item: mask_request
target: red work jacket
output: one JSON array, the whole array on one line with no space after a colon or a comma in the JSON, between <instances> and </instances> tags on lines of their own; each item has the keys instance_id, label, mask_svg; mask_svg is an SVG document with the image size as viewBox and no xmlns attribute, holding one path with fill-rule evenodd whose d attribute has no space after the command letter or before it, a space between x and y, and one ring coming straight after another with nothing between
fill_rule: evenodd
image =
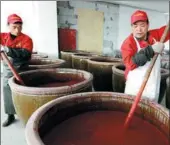
<instances>
[{"instance_id":1,"label":"red work jacket","mask_svg":"<svg viewBox=\"0 0 170 145\"><path fill-rule=\"evenodd\" d=\"M30 52L32 53L33 48L33 44L32 39L28 36L22 33L17 36L14 40L11 38L10 33L0 33L0 44L3 46L5 46L16 49L18 48L22 48L26 49Z\"/></svg>"},{"instance_id":2,"label":"red work jacket","mask_svg":"<svg viewBox=\"0 0 170 145\"><path fill-rule=\"evenodd\" d=\"M133 63L132 58L138 51L137 45L134 39L133 34L132 34L126 38L121 47L121 52L123 61L126 68L125 71L125 78L127 78L128 72L131 70L135 69L137 66L137 65ZM149 33L147 42L143 40L138 40L139 44L141 48L145 48L149 45L151 45L155 43L154 38L156 41L160 41L161 38L166 26L164 26L158 29L154 29L149 31L148 33L148 35ZM170 34L169 32L164 42L168 41L170 38Z\"/></svg>"}]
</instances>

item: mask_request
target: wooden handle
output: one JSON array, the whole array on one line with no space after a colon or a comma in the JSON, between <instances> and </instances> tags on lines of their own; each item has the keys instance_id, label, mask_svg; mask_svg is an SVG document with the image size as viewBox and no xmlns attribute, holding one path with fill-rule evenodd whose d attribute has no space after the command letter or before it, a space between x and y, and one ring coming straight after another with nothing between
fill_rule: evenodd
<instances>
[{"instance_id":1,"label":"wooden handle","mask_svg":"<svg viewBox=\"0 0 170 145\"><path fill-rule=\"evenodd\" d=\"M1 56L3 60L5 60L8 65L8 66L11 70L13 74L17 81L20 81L18 82L22 85L25 85L23 81L19 75L16 71L15 69L6 55L2 50L1 52Z\"/></svg>"},{"instance_id":2,"label":"wooden handle","mask_svg":"<svg viewBox=\"0 0 170 145\"><path fill-rule=\"evenodd\" d=\"M161 43L162 41L162 44L165 40L167 36L169 29L169 21L168 24L167 24L163 34L160 40Z\"/></svg>"},{"instance_id":3,"label":"wooden handle","mask_svg":"<svg viewBox=\"0 0 170 145\"><path fill-rule=\"evenodd\" d=\"M136 97L134 103L133 103L129 113L125 121L124 127L127 129L133 116L137 106L141 98L143 92L150 76L152 69L156 61L159 54L157 53L156 53L153 58L149 66L149 68L146 73L144 77L144 79L140 88L139 92L138 92ZM168 23L161 38L160 42L164 43L162 42L164 42L169 30L169 23Z\"/></svg>"}]
</instances>

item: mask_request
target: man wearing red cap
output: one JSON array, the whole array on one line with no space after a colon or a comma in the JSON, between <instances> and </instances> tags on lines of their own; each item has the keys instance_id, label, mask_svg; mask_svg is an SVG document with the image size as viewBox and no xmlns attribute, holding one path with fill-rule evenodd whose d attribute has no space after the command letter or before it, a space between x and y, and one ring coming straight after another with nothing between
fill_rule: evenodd
<instances>
[{"instance_id":1,"label":"man wearing red cap","mask_svg":"<svg viewBox=\"0 0 170 145\"><path fill-rule=\"evenodd\" d=\"M131 22L132 34L129 35L124 41L121 47L121 52L123 60L124 63L126 67L125 74L125 78L127 79L130 72L139 67L141 67L143 66L152 59L155 53L160 53L161 49L165 48L164 47L164 44L160 42L159 42L163 33L165 29L165 26L162 27L158 29L155 29L148 31L149 27L149 21L146 12L139 10L138 10L134 12L131 17ZM165 40L165 43L168 39L169 41L169 34L168 34Z\"/></svg>"},{"instance_id":2,"label":"man wearing red cap","mask_svg":"<svg viewBox=\"0 0 170 145\"><path fill-rule=\"evenodd\" d=\"M23 22L20 16L16 15L17 14L11 14L13 15L9 15L7 20L7 24L9 28L9 33L0 33L0 37L1 51L4 51L7 55L14 67L18 72L21 72L27 65L31 57L33 47L33 43L31 38L25 34L22 33L22 26ZM5 112L8 116L6 121L3 124L4 127L10 125L13 121L14 123L15 118L14 113L15 115L15 111L12 100L11 91L8 83L8 79L14 75L12 73L5 62L3 64L3 94L4 98Z\"/></svg>"}]
</instances>

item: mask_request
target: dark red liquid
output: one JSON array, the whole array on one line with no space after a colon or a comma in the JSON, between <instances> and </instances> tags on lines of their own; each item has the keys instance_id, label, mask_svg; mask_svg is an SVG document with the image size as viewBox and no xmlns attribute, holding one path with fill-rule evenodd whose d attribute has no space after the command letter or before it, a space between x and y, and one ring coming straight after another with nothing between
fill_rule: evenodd
<instances>
[{"instance_id":1,"label":"dark red liquid","mask_svg":"<svg viewBox=\"0 0 170 145\"><path fill-rule=\"evenodd\" d=\"M94 112L90 112L82 114L78 116L73 117L65 121L59 125L54 128L43 140L45 144L46 145L169 145L168 139L156 128L152 125L145 121L137 117L133 117L132 124L130 128L129 128L124 136L124 140L123 137L123 125L127 114L119 112L109 111L98 111Z\"/></svg>"},{"instance_id":2,"label":"dark red liquid","mask_svg":"<svg viewBox=\"0 0 170 145\"><path fill-rule=\"evenodd\" d=\"M61 81L57 81L44 84L38 85L40 87L57 87L66 86L70 86L81 82L85 79L79 79L75 80L71 80Z\"/></svg>"}]
</instances>

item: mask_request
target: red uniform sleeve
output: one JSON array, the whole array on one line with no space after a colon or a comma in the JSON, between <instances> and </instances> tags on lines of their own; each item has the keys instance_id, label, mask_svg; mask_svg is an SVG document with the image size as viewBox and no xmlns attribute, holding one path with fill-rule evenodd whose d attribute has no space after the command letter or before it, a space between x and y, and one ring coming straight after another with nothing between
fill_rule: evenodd
<instances>
[{"instance_id":1,"label":"red uniform sleeve","mask_svg":"<svg viewBox=\"0 0 170 145\"><path fill-rule=\"evenodd\" d=\"M2 35L4 34L0 33L0 43L2 46Z\"/></svg>"},{"instance_id":2,"label":"red uniform sleeve","mask_svg":"<svg viewBox=\"0 0 170 145\"><path fill-rule=\"evenodd\" d=\"M124 42L121 47L122 58L124 63L126 67L126 69L131 70L135 69L137 66L137 65L133 63L132 58L136 52L134 50L131 45L127 42Z\"/></svg>"},{"instance_id":3,"label":"red uniform sleeve","mask_svg":"<svg viewBox=\"0 0 170 145\"><path fill-rule=\"evenodd\" d=\"M22 48L24 48L28 50L28 51L32 53L33 47L33 42L31 38L27 38L23 40L23 44Z\"/></svg>"},{"instance_id":4,"label":"red uniform sleeve","mask_svg":"<svg viewBox=\"0 0 170 145\"><path fill-rule=\"evenodd\" d=\"M158 29L157 29L150 30L150 32L152 36L156 36L158 39L159 42L163 34L166 27L167 26L164 26ZM170 30L169 30L167 35L164 41L165 42L169 40L170 38Z\"/></svg>"},{"instance_id":5,"label":"red uniform sleeve","mask_svg":"<svg viewBox=\"0 0 170 145\"><path fill-rule=\"evenodd\" d=\"M4 43L4 38L6 35L6 33L0 33L0 44L3 45L4 45L5 41Z\"/></svg>"}]
</instances>

